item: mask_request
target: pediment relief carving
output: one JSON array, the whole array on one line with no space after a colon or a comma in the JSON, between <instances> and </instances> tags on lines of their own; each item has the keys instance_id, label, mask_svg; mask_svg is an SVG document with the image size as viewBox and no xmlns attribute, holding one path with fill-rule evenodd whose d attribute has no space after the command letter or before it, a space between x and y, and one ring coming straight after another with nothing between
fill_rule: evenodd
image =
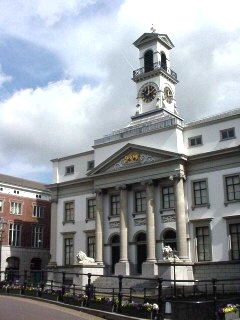
<instances>
[{"instance_id":1,"label":"pediment relief carving","mask_svg":"<svg viewBox=\"0 0 240 320\"><path fill-rule=\"evenodd\" d=\"M166 158L166 156L157 155L153 155L142 152L136 151L131 151L126 154L117 162L106 170L106 172L110 172L117 171L129 168L151 163L163 160L167 159Z\"/></svg>"}]
</instances>

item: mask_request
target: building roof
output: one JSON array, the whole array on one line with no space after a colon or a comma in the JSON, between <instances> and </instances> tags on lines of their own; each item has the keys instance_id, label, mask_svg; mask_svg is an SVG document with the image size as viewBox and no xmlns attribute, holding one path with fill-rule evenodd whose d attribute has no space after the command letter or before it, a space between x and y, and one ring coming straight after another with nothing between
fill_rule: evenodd
<instances>
[{"instance_id":1,"label":"building roof","mask_svg":"<svg viewBox=\"0 0 240 320\"><path fill-rule=\"evenodd\" d=\"M39 182L34 181L30 180L23 179L18 177L11 176L3 174L0 174L0 185L1 183L10 185L15 186L26 188L33 189L41 191L48 191L48 190L45 185Z\"/></svg>"}]
</instances>

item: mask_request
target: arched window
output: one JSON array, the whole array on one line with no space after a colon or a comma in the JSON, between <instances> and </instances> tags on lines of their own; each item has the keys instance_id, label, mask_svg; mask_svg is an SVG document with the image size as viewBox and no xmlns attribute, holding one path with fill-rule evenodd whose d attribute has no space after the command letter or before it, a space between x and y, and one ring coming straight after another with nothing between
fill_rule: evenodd
<instances>
[{"instance_id":1,"label":"arched window","mask_svg":"<svg viewBox=\"0 0 240 320\"><path fill-rule=\"evenodd\" d=\"M161 66L163 69L167 69L167 65L166 56L164 52L161 52Z\"/></svg>"},{"instance_id":2,"label":"arched window","mask_svg":"<svg viewBox=\"0 0 240 320\"><path fill-rule=\"evenodd\" d=\"M164 232L163 237L164 246L170 246L174 252L175 251L177 250L176 233L174 230L168 230Z\"/></svg>"},{"instance_id":3,"label":"arched window","mask_svg":"<svg viewBox=\"0 0 240 320\"><path fill-rule=\"evenodd\" d=\"M153 70L153 51L151 50L149 50L145 52L144 57L144 69L145 73Z\"/></svg>"}]
</instances>

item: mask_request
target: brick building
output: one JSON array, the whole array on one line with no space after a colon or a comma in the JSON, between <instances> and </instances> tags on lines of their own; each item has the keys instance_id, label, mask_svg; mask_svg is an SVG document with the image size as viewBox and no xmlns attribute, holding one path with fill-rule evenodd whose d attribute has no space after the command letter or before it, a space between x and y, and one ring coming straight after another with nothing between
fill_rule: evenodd
<instances>
[{"instance_id":1,"label":"brick building","mask_svg":"<svg viewBox=\"0 0 240 320\"><path fill-rule=\"evenodd\" d=\"M50 216L51 210L50 197L50 193L42 183L23 179L6 175L0 174L0 218L7 222L6 227L2 235L1 256L1 271L11 270L17 273L23 274L24 270L39 270L45 267L49 260L50 234Z\"/></svg>"}]
</instances>

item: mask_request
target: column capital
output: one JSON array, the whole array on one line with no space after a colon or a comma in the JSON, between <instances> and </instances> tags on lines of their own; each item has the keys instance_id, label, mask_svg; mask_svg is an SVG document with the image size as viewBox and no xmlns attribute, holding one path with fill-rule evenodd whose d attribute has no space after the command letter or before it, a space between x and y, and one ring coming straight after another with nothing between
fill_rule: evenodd
<instances>
[{"instance_id":1,"label":"column capital","mask_svg":"<svg viewBox=\"0 0 240 320\"><path fill-rule=\"evenodd\" d=\"M149 185L153 185L154 183L155 182L151 179L147 180L143 181L142 180L141 185L145 186Z\"/></svg>"},{"instance_id":2,"label":"column capital","mask_svg":"<svg viewBox=\"0 0 240 320\"><path fill-rule=\"evenodd\" d=\"M94 189L93 192L94 193L97 195L101 195L102 193L102 189Z\"/></svg>"},{"instance_id":3,"label":"column capital","mask_svg":"<svg viewBox=\"0 0 240 320\"><path fill-rule=\"evenodd\" d=\"M179 180L181 179L186 180L186 175L184 171L180 170L176 172L175 172L169 176L169 180L173 181L175 180Z\"/></svg>"},{"instance_id":4,"label":"column capital","mask_svg":"<svg viewBox=\"0 0 240 320\"><path fill-rule=\"evenodd\" d=\"M115 189L119 191L124 190L128 189L127 188L127 185L123 184L123 185L116 186Z\"/></svg>"}]
</instances>

